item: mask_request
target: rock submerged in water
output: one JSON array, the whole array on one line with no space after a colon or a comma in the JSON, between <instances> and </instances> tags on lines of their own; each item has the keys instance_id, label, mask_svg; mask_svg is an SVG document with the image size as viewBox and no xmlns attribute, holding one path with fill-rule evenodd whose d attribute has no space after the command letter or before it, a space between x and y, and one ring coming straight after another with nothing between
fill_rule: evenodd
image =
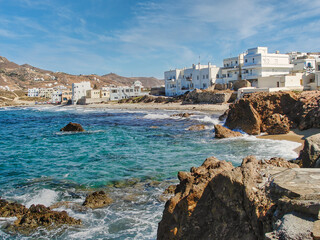
<instances>
[{"instance_id":1,"label":"rock submerged in water","mask_svg":"<svg viewBox=\"0 0 320 240\"><path fill-rule=\"evenodd\" d=\"M202 124L197 124L199 125L193 125L188 128L189 131L201 131L206 129L206 126Z\"/></svg>"},{"instance_id":2,"label":"rock submerged in water","mask_svg":"<svg viewBox=\"0 0 320 240\"><path fill-rule=\"evenodd\" d=\"M11 203L5 200L0 199L0 217L17 217L17 220L12 224L7 227L6 230L12 232L19 232L25 234L29 234L36 230L37 228L42 227L49 229L55 228L65 224L70 225L80 225L82 221L73 218L68 215L66 211L59 212L57 211L53 211L43 205L32 205L29 209L21 204L17 203Z\"/></svg>"},{"instance_id":3,"label":"rock submerged in water","mask_svg":"<svg viewBox=\"0 0 320 240\"><path fill-rule=\"evenodd\" d=\"M226 128L221 125L217 124L215 126L215 138L226 138L239 137L243 135L239 132L236 132Z\"/></svg>"},{"instance_id":4,"label":"rock submerged in water","mask_svg":"<svg viewBox=\"0 0 320 240\"><path fill-rule=\"evenodd\" d=\"M108 194L107 194L103 191L99 191L91 193L87 196L83 204L83 206L94 209L104 207L112 203L112 199L110 198Z\"/></svg>"},{"instance_id":5,"label":"rock submerged in water","mask_svg":"<svg viewBox=\"0 0 320 240\"><path fill-rule=\"evenodd\" d=\"M83 132L85 131L81 125L77 123L75 123L69 122L66 126L60 129L60 131L64 131L77 132Z\"/></svg>"},{"instance_id":6,"label":"rock submerged in water","mask_svg":"<svg viewBox=\"0 0 320 240\"><path fill-rule=\"evenodd\" d=\"M171 115L171 117L175 117L175 116L179 117L188 118L193 115L195 114L193 113L177 113L179 114L175 114Z\"/></svg>"}]
</instances>

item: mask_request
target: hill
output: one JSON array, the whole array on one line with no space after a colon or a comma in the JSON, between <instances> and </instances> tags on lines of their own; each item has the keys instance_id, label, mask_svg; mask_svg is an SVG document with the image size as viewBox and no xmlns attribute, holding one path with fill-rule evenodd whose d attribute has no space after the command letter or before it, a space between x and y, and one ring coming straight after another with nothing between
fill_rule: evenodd
<instances>
[{"instance_id":1,"label":"hill","mask_svg":"<svg viewBox=\"0 0 320 240\"><path fill-rule=\"evenodd\" d=\"M134 81L139 80L143 85L146 89L150 89L151 87L163 85L165 81L150 77L131 77L131 78L120 76L116 74L112 73L101 76L92 74L93 75L73 75L61 72L53 72L48 70L44 70L27 64L19 65L15 63L10 61L4 57L0 57L0 88L6 88L12 90L26 90L29 88L38 87L36 88L45 87L51 87L61 85L68 87L71 87L72 83L84 81L90 81L92 86L102 87L111 84L121 86L127 85L131 85Z\"/></svg>"}]
</instances>

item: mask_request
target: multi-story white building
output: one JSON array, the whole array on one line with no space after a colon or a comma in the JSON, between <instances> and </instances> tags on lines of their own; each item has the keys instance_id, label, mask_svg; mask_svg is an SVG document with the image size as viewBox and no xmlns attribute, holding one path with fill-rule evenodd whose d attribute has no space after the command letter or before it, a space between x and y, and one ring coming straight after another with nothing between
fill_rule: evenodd
<instances>
[{"instance_id":1,"label":"multi-story white building","mask_svg":"<svg viewBox=\"0 0 320 240\"><path fill-rule=\"evenodd\" d=\"M277 51L276 53L268 53L268 47L255 47L257 48L248 49L246 54L244 56L244 62L242 68L242 79L247 80L251 82L253 86L257 86L257 81L259 77L266 77L276 75L285 75L290 73L293 68L293 64L290 64L290 59L288 54L281 54Z\"/></svg>"},{"instance_id":2,"label":"multi-story white building","mask_svg":"<svg viewBox=\"0 0 320 240\"><path fill-rule=\"evenodd\" d=\"M33 89L28 89L28 97L38 97L39 95L40 89L38 88L31 88Z\"/></svg>"},{"instance_id":3,"label":"multi-story white building","mask_svg":"<svg viewBox=\"0 0 320 240\"><path fill-rule=\"evenodd\" d=\"M73 83L72 86L72 104L76 104L80 99L85 99L87 90L91 90L90 82L82 82L78 83Z\"/></svg>"},{"instance_id":4,"label":"multi-story white building","mask_svg":"<svg viewBox=\"0 0 320 240\"><path fill-rule=\"evenodd\" d=\"M53 90L52 95L51 102L54 103L61 103L62 101L62 90L58 89L54 89L56 90Z\"/></svg>"},{"instance_id":5,"label":"multi-story white building","mask_svg":"<svg viewBox=\"0 0 320 240\"><path fill-rule=\"evenodd\" d=\"M132 86L113 86L103 87L101 92L102 96L103 97L109 95L110 100L112 101L130 98L132 97L136 97L145 95L145 93L142 93L142 91L143 87L141 82L139 81L135 81Z\"/></svg>"},{"instance_id":6,"label":"multi-story white building","mask_svg":"<svg viewBox=\"0 0 320 240\"><path fill-rule=\"evenodd\" d=\"M237 57L227 58L223 60L223 66L218 73L216 83L220 83L224 84L225 83L234 82L238 80L241 80L241 68L243 64L244 54L241 54Z\"/></svg>"},{"instance_id":7,"label":"multi-story white building","mask_svg":"<svg viewBox=\"0 0 320 240\"><path fill-rule=\"evenodd\" d=\"M216 82L216 78L219 71L219 67L217 67L208 63L208 65L202 65L198 64L198 65L193 64L191 68L177 69L164 72L165 84L165 91L167 96L174 96L181 95L185 93L194 89L205 89L211 86Z\"/></svg>"},{"instance_id":8,"label":"multi-story white building","mask_svg":"<svg viewBox=\"0 0 320 240\"><path fill-rule=\"evenodd\" d=\"M40 88L39 91L39 97L42 97L51 99L52 97L52 96L54 89L52 88Z\"/></svg>"},{"instance_id":9,"label":"multi-story white building","mask_svg":"<svg viewBox=\"0 0 320 240\"><path fill-rule=\"evenodd\" d=\"M320 59L317 59L315 66L315 89L318 89L319 91L320 87Z\"/></svg>"}]
</instances>

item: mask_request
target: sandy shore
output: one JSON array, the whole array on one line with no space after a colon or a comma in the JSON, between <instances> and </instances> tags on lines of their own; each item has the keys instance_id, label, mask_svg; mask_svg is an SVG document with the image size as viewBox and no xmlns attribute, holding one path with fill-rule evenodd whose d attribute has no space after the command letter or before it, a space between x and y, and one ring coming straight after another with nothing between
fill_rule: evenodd
<instances>
[{"instance_id":1,"label":"sandy shore","mask_svg":"<svg viewBox=\"0 0 320 240\"><path fill-rule=\"evenodd\" d=\"M269 135L257 136L257 138L277 140L283 140L292 141L300 143L302 145L294 150L299 153L303 148L304 146L304 139L312 135L320 133L320 129L313 128L307 130L301 131L297 129L294 129L290 131L290 132L286 134L274 135Z\"/></svg>"},{"instance_id":2,"label":"sandy shore","mask_svg":"<svg viewBox=\"0 0 320 240\"><path fill-rule=\"evenodd\" d=\"M129 110L137 109L156 110L160 109L161 110L188 110L210 112L221 113L221 114L229 108L229 104L228 103L222 104L192 104L170 103L108 103L106 104L96 104L84 105L85 107L92 108L96 108L117 109L131 109Z\"/></svg>"}]
</instances>

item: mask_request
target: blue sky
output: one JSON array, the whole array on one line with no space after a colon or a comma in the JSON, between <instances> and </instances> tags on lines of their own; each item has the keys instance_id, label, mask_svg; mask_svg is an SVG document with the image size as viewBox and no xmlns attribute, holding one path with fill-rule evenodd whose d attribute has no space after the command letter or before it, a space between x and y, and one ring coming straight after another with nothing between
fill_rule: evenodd
<instances>
[{"instance_id":1,"label":"blue sky","mask_svg":"<svg viewBox=\"0 0 320 240\"><path fill-rule=\"evenodd\" d=\"M59 71L75 74L104 74L112 72L128 77L135 76L151 76L162 78L165 70L184 67L189 67L201 59L201 63L205 64L209 61L221 67L223 58L235 56L249 48L257 46L268 46L270 51L280 50L281 53L292 51L320 51L320 0L270 0L266 1L254 0L200 0L166 0L150 1L128 0L0 0L0 55L19 64L28 63L34 66L54 71Z\"/></svg>"}]
</instances>

